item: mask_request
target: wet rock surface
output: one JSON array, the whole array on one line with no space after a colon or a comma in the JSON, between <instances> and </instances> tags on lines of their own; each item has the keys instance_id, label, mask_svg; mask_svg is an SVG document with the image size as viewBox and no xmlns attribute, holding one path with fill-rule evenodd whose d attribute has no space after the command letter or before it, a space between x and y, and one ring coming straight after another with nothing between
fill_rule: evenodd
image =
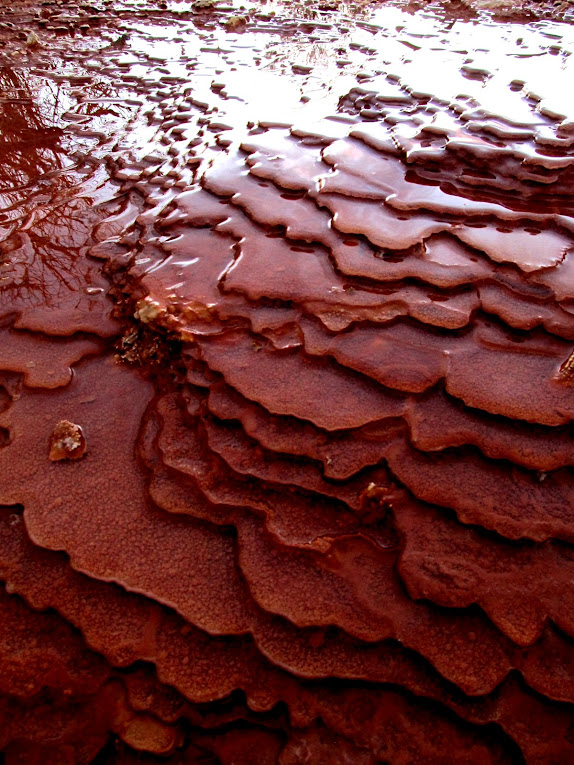
<instances>
[{"instance_id":1,"label":"wet rock surface","mask_svg":"<svg viewBox=\"0 0 574 765\"><path fill-rule=\"evenodd\" d=\"M299 4L167 3L19 4L0 10L0 749L8 763L445 763L566 763L574 759L574 628L571 586L574 563L574 110L570 5L529 4L507 18L503 7Z\"/></svg>"}]
</instances>

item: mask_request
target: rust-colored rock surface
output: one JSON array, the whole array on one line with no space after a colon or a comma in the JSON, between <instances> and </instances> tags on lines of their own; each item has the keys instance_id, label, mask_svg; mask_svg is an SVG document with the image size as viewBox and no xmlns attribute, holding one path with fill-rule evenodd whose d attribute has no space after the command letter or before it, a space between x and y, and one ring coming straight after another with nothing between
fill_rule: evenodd
<instances>
[{"instance_id":1,"label":"rust-colored rock surface","mask_svg":"<svg viewBox=\"0 0 574 765\"><path fill-rule=\"evenodd\" d=\"M522 2L519 14L475 2L457 6L340 6L285 2L237 9L210 2L43 3L21 0L0 10L0 759L7 765L131 765L149 763L248 765L564 764L574 762L574 108L571 102L573 37L568 7Z\"/></svg>"}]
</instances>

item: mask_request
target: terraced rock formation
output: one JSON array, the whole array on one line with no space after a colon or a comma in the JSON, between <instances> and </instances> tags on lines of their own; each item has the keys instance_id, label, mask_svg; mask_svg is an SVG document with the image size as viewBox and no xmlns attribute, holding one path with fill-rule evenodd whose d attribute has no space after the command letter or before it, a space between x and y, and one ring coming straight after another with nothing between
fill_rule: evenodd
<instances>
[{"instance_id":1,"label":"terraced rock formation","mask_svg":"<svg viewBox=\"0 0 574 765\"><path fill-rule=\"evenodd\" d=\"M560 87L572 73L567 25L554 22L455 21L443 12L410 14L390 5L369 18L286 6L237 18L233 9L205 9L122 5L107 21L90 8L58 32L62 11L47 4L34 21L41 42L18 43L7 26L4 57L18 62L0 70L1 136L8 162L0 177L0 612L0 752L11 763L187 763L258 764L565 763L574 759L574 627L571 584L574 568L574 116ZM326 50L326 58L296 60L307 42ZM350 59L337 59L338 80L331 79L334 54L344 44ZM24 5L11 16L32 23Z\"/></svg>"}]
</instances>

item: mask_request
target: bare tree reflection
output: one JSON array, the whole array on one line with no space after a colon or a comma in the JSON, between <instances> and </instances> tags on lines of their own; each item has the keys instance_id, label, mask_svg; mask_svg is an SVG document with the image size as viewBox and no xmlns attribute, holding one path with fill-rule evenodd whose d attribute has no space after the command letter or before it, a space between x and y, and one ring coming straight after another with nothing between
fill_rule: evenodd
<instances>
[{"instance_id":1,"label":"bare tree reflection","mask_svg":"<svg viewBox=\"0 0 574 765\"><path fill-rule=\"evenodd\" d=\"M95 265L87 262L85 255L95 217L87 199L81 198L53 206L48 205L38 213L29 229L25 231L17 230L0 246L0 313L12 312L40 303L48 305L62 305L62 301L74 304L81 301L81 293L90 283L89 273L95 269Z\"/></svg>"},{"instance_id":2,"label":"bare tree reflection","mask_svg":"<svg viewBox=\"0 0 574 765\"><path fill-rule=\"evenodd\" d=\"M27 186L49 171L62 168L62 154L61 141L63 130L58 127L49 124L38 102L33 99L23 73L7 67L0 67L0 155L2 159L0 166L0 191L4 192Z\"/></svg>"},{"instance_id":3,"label":"bare tree reflection","mask_svg":"<svg viewBox=\"0 0 574 765\"><path fill-rule=\"evenodd\" d=\"M90 196L74 193L79 178L74 171L65 172L70 165L62 142L63 130L55 125L58 93L45 91L51 83L43 82L44 99L34 96L23 74L5 67L0 69L0 230L5 229L4 241L0 234L0 317L19 313L31 307L42 306L61 309L68 315L75 310L80 310L90 286L101 282L96 264L86 257L87 248L91 243L91 232L98 215L91 205ZM45 181L40 188L34 188L42 177Z\"/></svg>"}]
</instances>

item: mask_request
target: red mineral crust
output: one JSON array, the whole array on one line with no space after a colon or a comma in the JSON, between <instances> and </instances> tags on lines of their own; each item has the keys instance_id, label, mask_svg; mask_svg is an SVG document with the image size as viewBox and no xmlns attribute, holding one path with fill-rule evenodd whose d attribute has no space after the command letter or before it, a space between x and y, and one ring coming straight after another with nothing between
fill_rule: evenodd
<instances>
[{"instance_id":1,"label":"red mineral crust","mask_svg":"<svg viewBox=\"0 0 574 765\"><path fill-rule=\"evenodd\" d=\"M555 20L503 19L481 12L426 7L424 13L386 5L357 16L316 3L246 10L239 21L228 6L199 2L184 8L122 0L114 8L18 3L0 11L0 553L0 760L7 765L134 765L138 763L248 765L399 765L447 763L558 765L574 761L574 345L574 115L563 94L572 77L571 28Z\"/></svg>"}]
</instances>

